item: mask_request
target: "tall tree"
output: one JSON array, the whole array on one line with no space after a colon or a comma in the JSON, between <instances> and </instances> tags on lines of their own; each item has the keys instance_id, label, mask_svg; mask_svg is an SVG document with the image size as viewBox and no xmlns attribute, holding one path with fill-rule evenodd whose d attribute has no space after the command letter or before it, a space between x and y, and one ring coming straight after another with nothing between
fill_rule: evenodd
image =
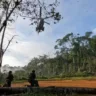
<instances>
[{"instance_id":1,"label":"tall tree","mask_svg":"<svg viewBox=\"0 0 96 96\"><path fill-rule=\"evenodd\" d=\"M6 48L3 47L4 43L5 33L6 35L6 29L9 23L13 23L14 20L15 22L15 17L18 18L16 17L20 16L24 19L26 19L26 18L30 20L30 25L36 24L37 28L36 26L36 30L39 34L39 32L44 31L44 25L45 23L50 24L44 20L48 20L51 19L55 21L55 22L60 20L61 18L61 16L59 12L56 12L56 7L58 6L59 2L57 0L53 1L54 2L50 4L43 0L0 0L0 35L1 33L0 37L1 35L0 48L0 67L2 66L2 62L3 56L5 52L9 46L11 42L12 41L14 36L11 38L6 47Z\"/></svg>"}]
</instances>

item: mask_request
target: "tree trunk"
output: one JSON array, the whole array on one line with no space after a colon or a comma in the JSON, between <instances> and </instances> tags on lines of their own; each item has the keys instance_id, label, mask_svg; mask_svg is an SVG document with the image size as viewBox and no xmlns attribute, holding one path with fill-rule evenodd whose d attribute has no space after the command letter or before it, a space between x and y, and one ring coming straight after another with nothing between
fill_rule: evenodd
<instances>
[{"instance_id":1,"label":"tree trunk","mask_svg":"<svg viewBox=\"0 0 96 96\"><path fill-rule=\"evenodd\" d=\"M1 72L2 62L3 56L2 54L0 57L0 74Z\"/></svg>"}]
</instances>

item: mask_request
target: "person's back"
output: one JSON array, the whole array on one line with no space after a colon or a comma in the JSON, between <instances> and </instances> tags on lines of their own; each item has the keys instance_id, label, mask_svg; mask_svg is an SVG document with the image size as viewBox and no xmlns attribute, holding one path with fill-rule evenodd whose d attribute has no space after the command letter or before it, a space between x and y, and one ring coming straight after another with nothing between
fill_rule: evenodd
<instances>
[{"instance_id":1,"label":"person's back","mask_svg":"<svg viewBox=\"0 0 96 96\"><path fill-rule=\"evenodd\" d=\"M36 79L36 77L35 70L33 70L31 74L29 76L28 80L31 85L32 86L36 86L34 85L39 86L38 83L38 81L34 79Z\"/></svg>"},{"instance_id":2,"label":"person's back","mask_svg":"<svg viewBox=\"0 0 96 96\"><path fill-rule=\"evenodd\" d=\"M35 71L32 71L31 75L30 73L30 78L31 80L35 80L36 78L36 76Z\"/></svg>"},{"instance_id":3,"label":"person's back","mask_svg":"<svg viewBox=\"0 0 96 96\"><path fill-rule=\"evenodd\" d=\"M35 80L36 77L35 72L33 69L32 74L31 72L28 79L30 83L34 80Z\"/></svg>"},{"instance_id":4,"label":"person's back","mask_svg":"<svg viewBox=\"0 0 96 96\"><path fill-rule=\"evenodd\" d=\"M11 82L12 82L14 77L13 76L12 71L9 71L9 73L6 79L7 87L11 87Z\"/></svg>"}]
</instances>

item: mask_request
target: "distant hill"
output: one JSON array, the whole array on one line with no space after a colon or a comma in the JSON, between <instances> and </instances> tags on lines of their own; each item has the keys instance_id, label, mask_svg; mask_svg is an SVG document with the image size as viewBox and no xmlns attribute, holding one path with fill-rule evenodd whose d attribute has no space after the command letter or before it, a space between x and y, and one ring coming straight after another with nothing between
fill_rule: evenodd
<instances>
[{"instance_id":1,"label":"distant hill","mask_svg":"<svg viewBox=\"0 0 96 96\"><path fill-rule=\"evenodd\" d=\"M18 66L18 67L15 66L13 67L7 64L3 66L2 65L1 71L2 73L6 73L10 71L12 71L14 74L14 72L19 70L23 70L22 67Z\"/></svg>"}]
</instances>

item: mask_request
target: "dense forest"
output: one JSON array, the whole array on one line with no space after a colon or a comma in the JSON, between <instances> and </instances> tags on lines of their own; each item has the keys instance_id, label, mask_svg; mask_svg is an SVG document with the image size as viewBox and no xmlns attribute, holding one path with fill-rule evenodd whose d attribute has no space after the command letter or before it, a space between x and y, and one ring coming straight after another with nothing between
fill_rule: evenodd
<instances>
[{"instance_id":1,"label":"dense forest","mask_svg":"<svg viewBox=\"0 0 96 96\"><path fill-rule=\"evenodd\" d=\"M34 69L36 70L36 75L37 73L38 78L51 78L58 77L62 78L66 77L70 77L75 76L73 77L80 76L94 76L96 73L96 35L95 35L91 32L86 32L84 36L82 36L79 34L69 33L62 38L56 40L56 46L55 44L54 48L56 51L55 56L52 58L47 55L45 55L33 58L28 64L28 65L23 67L24 70L20 71L16 71L15 74L14 73L16 79L25 79L27 78L29 73Z\"/></svg>"}]
</instances>

